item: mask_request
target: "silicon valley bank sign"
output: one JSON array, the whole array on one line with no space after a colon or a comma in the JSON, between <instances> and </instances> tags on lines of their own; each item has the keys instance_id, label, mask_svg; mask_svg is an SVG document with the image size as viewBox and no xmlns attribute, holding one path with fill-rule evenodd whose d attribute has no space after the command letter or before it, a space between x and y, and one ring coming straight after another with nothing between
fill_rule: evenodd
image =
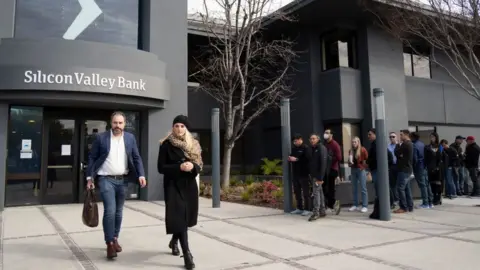
<instances>
[{"instance_id":1,"label":"silicon valley bank sign","mask_svg":"<svg viewBox=\"0 0 480 270\"><path fill-rule=\"evenodd\" d=\"M70 74L50 73L43 72L42 70L26 70L24 73L24 83L31 84L56 84L71 85L101 87L111 90L115 88L120 89L124 89L136 91L146 91L146 83L143 79L135 80L130 80L122 76L110 77L105 77L98 73L91 73L75 72Z\"/></svg>"}]
</instances>

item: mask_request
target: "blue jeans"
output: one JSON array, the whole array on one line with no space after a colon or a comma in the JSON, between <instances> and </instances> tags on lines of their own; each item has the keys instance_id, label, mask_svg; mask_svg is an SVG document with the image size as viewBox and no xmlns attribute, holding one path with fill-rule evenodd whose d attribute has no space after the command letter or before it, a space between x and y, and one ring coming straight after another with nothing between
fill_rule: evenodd
<instances>
[{"instance_id":1,"label":"blue jeans","mask_svg":"<svg viewBox=\"0 0 480 270\"><path fill-rule=\"evenodd\" d=\"M103 228L106 244L113 242L115 238L118 238L121 226L123 214L123 208L125 200L127 184L124 180L116 180L112 178L103 176L99 176L99 187L101 195L103 202L104 209L103 220Z\"/></svg>"},{"instance_id":2,"label":"blue jeans","mask_svg":"<svg viewBox=\"0 0 480 270\"><path fill-rule=\"evenodd\" d=\"M461 167L453 167L452 175L456 190L457 193L463 193L464 188L464 184L463 171L462 173L463 168Z\"/></svg>"},{"instance_id":3,"label":"blue jeans","mask_svg":"<svg viewBox=\"0 0 480 270\"><path fill-rule=\"evenodd\" d=\"M427 188L428 198L429 205L433 205L433 196L434 198L433 194L429 179L428 178L428 173L425 169L424 173L425 171L425 179Z\"/></svg>"},{"instance_id":4,"label":"blue jeans","mask_svg":"<svg viewBox=\"0 0 480 270\"><path fill-rule=\"evenodd\" d=\"M426 173L424 169L422 168L416 168L414 172L415 177L419 188L421 193L422 203L424 205L429 205L429 202L427 185L426 176L425 178Z\"/></svg>"},{"instance_id":5,"label":"blue jeans","mask_svg":"<svg viewBox=\"0 0 480 270\"><path fill-rule=\"evenodd\" d=\"M361 188L362 202L362 207L368 207L368 196L366 182L367 179L365 170L362 170L358 168L352 168L351 171L352 193L353 191L353 206L359 206L358 191L358 185L360 184Z\"/></svg>"},{"instance_id":6,"label":"blue jeans","mask_svg":"<svg viewBox=\"0 0 480 270\"><path fill-rule=\"evenodd\" d=\"M453 176L453 169L452 167L448 167L446 170L446 185L445 190L446 196L456 196L456 189Z\"/></svg>"},{"instance_id":7,"label":"blue jeans","mask_svg":"<svg viewBox=\"0 0 480 270\"><path fill-rule=\"evenodd\" d=\"M411 174L406 173L399 171L398 173L397 186L399 198L399 204L400 208L406 211L413 210L413 200L410 183L412 178L411 179Z\"/></svg>"}]
</instances>

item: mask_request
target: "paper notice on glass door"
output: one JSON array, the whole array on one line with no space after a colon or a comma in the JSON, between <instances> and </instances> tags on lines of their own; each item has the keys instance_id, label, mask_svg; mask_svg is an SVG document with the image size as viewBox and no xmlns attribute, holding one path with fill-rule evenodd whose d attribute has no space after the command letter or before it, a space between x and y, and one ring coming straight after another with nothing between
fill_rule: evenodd
<instances>
[{"instance_id":1,"label":"paper notice on glass door","mask_svg":"<svg viewBox=\"0 0 480 270\"><path fill-rule=\"evenodd\" d=\"M70 156L71 154L71 145L61 145L61 156Z\"/></svg>"},{"instance_id":2,"label":"paper notice on glass door","mask_svg":"<svg viewBox=\"0 0 480 270\"><path fill-rule=\"evenodd\" d=\"M22 139L22 145L21 150L26 151L30 151L32 147L32 140L28 139Z\"/></svg>"}]
</instances>

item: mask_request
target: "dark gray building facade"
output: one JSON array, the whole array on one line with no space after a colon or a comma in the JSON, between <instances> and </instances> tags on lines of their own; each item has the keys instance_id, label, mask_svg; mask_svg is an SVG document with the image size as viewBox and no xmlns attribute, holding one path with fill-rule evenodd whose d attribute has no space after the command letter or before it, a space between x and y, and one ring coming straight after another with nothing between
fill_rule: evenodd
<instances>
[{"instance_id":1,"label":"dark gray building facade","mask_svg":"<svg viewBox=\"0 0 480 270\"><path fill-rule=\"evenodd\" d=\"M291 120L292 132L297 132L307 136L313 132L323 133L324 128L331 128L334 132L335 138L343 147L345 157L351 145L351 139L357 135L366 146L368 129L374 127L372 89L378 87L385 88L386 114L388 132L408 128L419 132L422 140L428 141L430 132L437 131L441 137L453 142L456 135L480 137L480 121L476 115L480 114L480 102L463 91L448 75L442 68L409 52L400 41L393 38L387 33L374 24L359 1L349 0L326 1L310 0L296 1L283 9L295 17L295 22L273 22L267 27L267 31L289 36L297 42L299 57L295 70L294 88L296 92L291 101ZM259 163L262 157L281 158L280 115L279 111L271 111L255 122L245 136L241 149L237 149L237 160L241 160L243 164L254 165ZM194 126L200 130L208 129L209 111L192 115ZM200 31L191 27L189 40L197 42ZM189 99L189 112L200 111L199 104ZM201 104L212 104L212 100L195 92L196 100L204 99ZM445 64L449 65L445 56Z\"/></svg>"},{"instance_id":2,"label":"dark gray building facade","mask_svg":"<svg viewBox=\"0 0 480 270\"><path fill-rule=\"evenodd\" d=\"M16 205L59 203L73 203L81 201L85 183L84 174L89 148L96 133L108 130L111 112L118 110L125 112L127 119L126 130L135 134L146 169L148 187L140 190L136 184L129 185L129 199L156 200L163 198L162 180L156 169L159 141L171 128L172 119L178 114L187 114L187 0L156 0L94 1L82 7L78 0L44 1L22 0L5 0L0 2L0 150L0 210L5 206Z\"/></svg>"}]
</instances>

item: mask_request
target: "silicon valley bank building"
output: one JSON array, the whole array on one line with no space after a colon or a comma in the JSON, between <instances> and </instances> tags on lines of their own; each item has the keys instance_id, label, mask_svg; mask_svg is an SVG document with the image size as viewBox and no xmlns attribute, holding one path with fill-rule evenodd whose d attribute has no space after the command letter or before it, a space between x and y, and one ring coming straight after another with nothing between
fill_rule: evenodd
<instances>
[{"instance_id":1,"label":"silicon valley bank building","mask_svg":"<svg viewBox=\"0 0 480 270\"><path fill-rule=\"evenodd\" d=\"M128 185L128 199L155 200L163 199L162 179L157 172L157 161L159 141L170 130L173 116L187 113L187 0L97 0L85 1L83 8L77 0L1 0L0 8L0 160L5 163L0 164L0 210L5 206L82 202L85 183L85 172L89 149L97 133L109 130L112 111L120 110L126 114L126 131L135 134L146 169L148 187L140 190L135 182Z\"/></svg>"}]
</instances>

